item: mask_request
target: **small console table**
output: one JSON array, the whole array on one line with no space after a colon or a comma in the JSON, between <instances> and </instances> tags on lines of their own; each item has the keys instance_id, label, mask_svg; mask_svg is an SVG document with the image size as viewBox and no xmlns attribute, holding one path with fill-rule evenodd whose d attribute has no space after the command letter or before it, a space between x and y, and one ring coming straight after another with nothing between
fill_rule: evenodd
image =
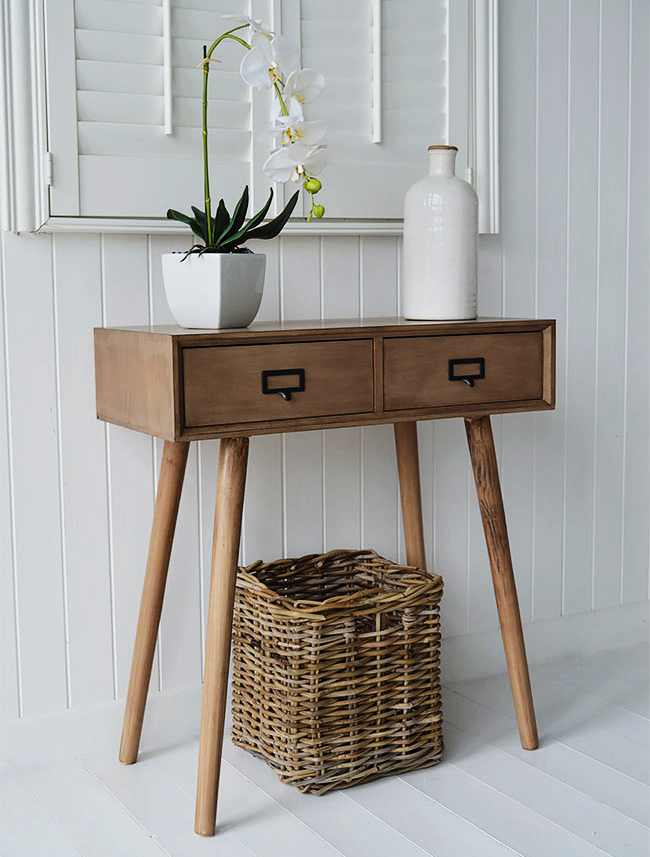
<instances>
[{"instance_id":1,"label":"small console table","mask_svg":"<svg viewBox=\"0 0 650 857\"><path fill-rule=\"evenodd\" d=\"M120 759L125 765L136 762L178 508L190 442L221 437L204 673L195 831L207 837L214 834L227 689L232 619L249 437L258 434L393 423L408 564L426 567L422 521L416 421L463 416L488 550L503 641L522 747L535 750L539 743L489 414L552 409L554 405L555 321L482 318L458 322L418 322L385 317L378 319L254 324L246 329L212 331L166 326L95 329L97 413L100 419L165 439L123 728Z\"/></svg>"}]
</instances>

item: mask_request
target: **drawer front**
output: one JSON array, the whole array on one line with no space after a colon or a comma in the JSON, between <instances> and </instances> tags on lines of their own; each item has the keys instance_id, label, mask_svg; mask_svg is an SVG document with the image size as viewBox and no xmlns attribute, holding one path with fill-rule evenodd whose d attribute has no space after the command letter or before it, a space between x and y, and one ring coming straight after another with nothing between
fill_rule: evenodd
<instances>
[{"instance_id":1,"label":"drawer front","mask_svg":"<svg viewBox=\"0 0 650 857\"><path fill-rule=\"evenodd\" d=\"M543 344L541 332L395 338L384 340L384 410L416 409L437 406L490 403L540 399L543 394Z\"/></svg>"},{"instance_id":2,"label":"drawer front","mask_svg":"<svg viewBox=\"0 0 650 857\"><path fill-rule=\"evenodd\" d=\"M184 388L185 426L192 427L372 412L374 404L373 387L373 349L371 340L356 340L258 345L185 348L182 353Z\"/></svg>"}]
</instances>

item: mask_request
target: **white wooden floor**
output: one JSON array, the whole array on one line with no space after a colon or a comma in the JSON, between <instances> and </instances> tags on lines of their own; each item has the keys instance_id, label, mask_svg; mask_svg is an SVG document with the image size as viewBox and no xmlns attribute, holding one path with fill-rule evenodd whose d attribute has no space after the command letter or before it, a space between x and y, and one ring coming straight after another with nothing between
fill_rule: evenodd
<instances>
[{"instance_id":1,"label":"white wooden floor","mask_svg":"<svg viewBox=\"0 0 650 857\"><path fill-rule=\"evenodd\" d=\"M417 857L501 857L516 854L532 857L648 857L648 647L603 652L587 659L556 662L533 669L533 684L542 742L538 752L525 752L518 745L506 676L498 676L446 687L445 701L445 760L439 766L401 777L389 778L320 797L304 795L280 783L263 763L228 743L226 747L220 796L218 836L208 840L192 834L197 742L147 754L136 766L122 767L113 755L76 760L59 767L3 782L2 857L187 857L210 854L220 857Z\"/></svg>"}]
</instances>

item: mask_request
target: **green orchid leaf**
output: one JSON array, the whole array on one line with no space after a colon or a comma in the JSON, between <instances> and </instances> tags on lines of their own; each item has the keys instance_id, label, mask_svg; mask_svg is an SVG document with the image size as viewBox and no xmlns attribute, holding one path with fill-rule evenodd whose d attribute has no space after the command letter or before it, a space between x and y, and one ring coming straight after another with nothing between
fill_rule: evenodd
<instances>
[{"instance_id":1,"label":"green orchid leaf","mask_svg":"<svg viewBox=\"0 0 650 857\"><path fill-rule=\"evenodd\" d=\"M212 223L213 233L213 240L222 234L230 222L230 215L224 203L223 199L220 199L217 211Z\"/></svg>"},{"instance_id":2,"label":"green orchid leaf","mask_svg":"<svg viewBox=\"0 0 650 857\"><path fill-rule=\"evenodd\" d=\"M271 205L273 198L273 190L270 188L270 193L266 203L260 211L251 218L245 226L227 240L220 243L220 246L224 246L228 250L232 249L244 240L248 240L248 235L249 231L257 226L265 217Z\"/></svg>"},{"instance_id":3,"label":"green orchid leaf","mask_svg":"<svg viewBox=\"0 0 650 857\"><path fill-rule=\"evenodd\" d=\"M265 224L247 232L247 240L254 239L270 239L276 237L284 227L289 219L297 203L300 191L296 191L285 208L276 218Z\"/></svg>"},{"instance_id":4,"label":"green orchid leaf","mask_svg":"<svg viewBox=\"0 0 650 857\"><path fill-rule=\"evenodd\" d=\"M218 245L220 245L241 229L247 213L249 198L249 190L247 185L243 193L234 210L230 223L214 242Z\"/></svg>"},{"instance_id":5,"label":"green orchid leaf","mask_svg":"<svg viewBox=\"0 0 650 857\"><path fill-rule=\"evenodd\" d=\"M206 227L206 216L204 211L194 206L191 206L195 219L199 226L207 232Z\"/></svg>"},{"instance_id":6,"label":"green orchid leaf","mask_svg":"<svg viewBox=\"0 0 650 857\"><path fill-rule=\"evenodd\" d=\"M205 242L206 240L206 236L204 230L194 218L172 209L169 209L166 215L168 219L177 221L185 224L189 226L195 235Z\"/></svg>"}]
</instances>

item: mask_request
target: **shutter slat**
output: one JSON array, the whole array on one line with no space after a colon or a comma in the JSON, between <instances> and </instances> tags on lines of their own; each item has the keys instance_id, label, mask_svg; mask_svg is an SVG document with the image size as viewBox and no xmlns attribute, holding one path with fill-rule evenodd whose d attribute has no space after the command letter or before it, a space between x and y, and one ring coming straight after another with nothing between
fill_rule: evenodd
<instances>
[{"instance_id":1,"label":"shutter slat","mask_svg":"<svg viewBox=\"0 0 650 857\"><path fill-rule=\"evenodd\" d=\"M176 158L180 157L201 159L201 137L198 129L180 128L170 137L161 134L158 126L89 122L78 122L80 154L140 156L162 158ZM250 132L227 129L221 129L218 134L210 135L210 157L216 162L248 162L250 141Z\"/></svg>"},{"instance_id":2,"label":"shutter slat","mask_svg":"<svg viewBox=\"0 0 650 857\"><path fill-rule=\"evenodd\" d=\"M101 91L153 95L162 94L162 67L139 65L132 63L107 62L83 60L78 60L76 64L77 76L77 91Z\"/></svg>"},{"instance_id":3,"label":"shutter slat","mask_svg":"<svg viewBox=\"0 0 650 857\"><path fill-rule=\"evenodd\" d=\"M169 207L188 212L191 205L201 206L203 194L202 162L198 159L168 158L170 159L81 155L79 160L81 193L80 212L82 216L125 216L126 211L130 217L164 217ZM214 198L223 197L232 206L237 201L245 184L251 179L248 163L231 163L217 174L216 165L213 171ZM186 240L179 240L179 249L187 248L193 239L188 229ZM173 176L173 183L164 180L168 176Z\"/></svg>"},{"instance_id":4,"label":"shutter slat","mask_svg":"<svg viewBox=\"0 0 650 857\"><path fill-rule=\"evenodd\" d=\"M433 33L446 32L446 24L447 16L446 3L441 0L430 0L430 2L421 4L398 2L391 0L382 0L382 25L388 30L402 30L406 29L423 30Z\"/></svg>"},{"instance_id":5,"label":"shutter slat","mask_svg":"<svg viewBox=\"0 0 650 857\"><path fill-rule=\"evenodd\" d=\"M162 64L163 58L162 39L158 36L154 35L133 34L80 29L76 29L76 41L77 59L83 60L124 62L142 64L158 65Z\"/></svg>"},{"instance_id":6,"label":"shutter slat","mask_svg":"<svg viewBox=\"0 0 650 857\"><path fill-rule=\"evenodd\" d=\"M220 35L233 27L231 23L221 17L222 12L229 13L235 11L229 3L227 8L218 9L219 4L215 4L214 11L204 11L191 8L176 6L172 7L172 32L176 38L200 39L204 43L210 44ZM233 40L227 39L219 45L219 50L227 50L238 51L241 57L244 48ZM246 40L246 31L241 31L236 34Z\"/></svg>"},{"instance_id":7,"label":"shutter slat","mask_svg":"<svg viewBox=\"0 0 650 857\"><path fill-rule=\"evenodd\" d=\"M78 92L78 120L88 122L108 122L132 124L147 124L163 126L163 97L134 94L98 92ZM247 103L219 101L208 114L208 125L210 129L227 128L247 130L249 121L250 107ZM174 98L174 112L175 124L179 127L191 127L199 131L201 127L201 111L202 103L200 98Z\"/></svg>"},{"instance_id":8,"label":"shutter slat","mask_svg":"<svg viewBox=\"0 0 650 857\"><path fill-rule=\"evenodd\" d=\"M119 2L119 0L75 0L75 25L77 29L97 30L130 34L157 35L162 35L162 16L160 6L152 6L141 4Z\"/></svg>"},{"instance_id":9,"label":"shutter slat","mask_svg":"<svg viewBox=\"0 0 650 857\"><path fill-rule=\"evenodd\" d=\"M359 0L352 2L346 0L310 0L301 0L301 11L302 21L308 21L329 20L338 22L340 38L344 38L350 26L356 23L370 24L371 18L368 4Z\"/></svg>"}]
</instances>

